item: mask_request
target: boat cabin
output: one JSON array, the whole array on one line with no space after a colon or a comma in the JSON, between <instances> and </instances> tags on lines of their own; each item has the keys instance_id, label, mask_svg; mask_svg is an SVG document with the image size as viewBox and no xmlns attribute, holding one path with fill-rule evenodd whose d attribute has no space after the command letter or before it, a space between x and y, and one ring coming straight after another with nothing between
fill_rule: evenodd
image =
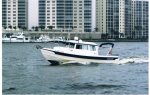
<instances>
[{"instance_id":1,"label":"boat cabin","mask_svg":"<svg viewBox=\"0 0 150 95\"><path fill-rule=\"evenodd\" d=\"M97 45L90 44L76 43L66 43L65 47L75 49L88 50L92 51L96 51L96 47Z\"/></svg>"},{"instance_id":2,"label":"boat cabin","mask_svg":"<svg viewBox=\"0 0 150 95\"><path fill-rule=\"evenodd\" d=\"M98 45L94 43L90 42L75 41L69 41L65 43L65 47L57 47L53 48L57 51L61 51L60 52L72 54L81 55L89 55L87 56L91 55L89 56L98 55Z\"/></svg>"}]
</instances>

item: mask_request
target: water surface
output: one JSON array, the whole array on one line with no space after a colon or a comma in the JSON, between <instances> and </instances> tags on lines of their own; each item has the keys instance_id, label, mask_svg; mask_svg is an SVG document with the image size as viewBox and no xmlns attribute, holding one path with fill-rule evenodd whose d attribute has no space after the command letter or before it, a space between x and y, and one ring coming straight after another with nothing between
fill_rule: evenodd
<instances>
[{"instance_id":1,"label":"water surface","mask_svg":"<svg viewBox=\"0 0 150 95\"><path fill-rule=\"evenodd\" d=\"M2 46L2 93L5 94L148 94L148 43L144 42L114 42L115 46L113 50L113 54L118 54L121 58L121 62L118 64L111 64L113 63L107 64L102 63L100 64L85 64L87 65L79 64L71 64L56 66L50 66L50 64L42 55L40 51L36 49L36 45L40 45L46 47L52 47L54 46L46 43L3 43Z\"/></svg>"}]
</instances>

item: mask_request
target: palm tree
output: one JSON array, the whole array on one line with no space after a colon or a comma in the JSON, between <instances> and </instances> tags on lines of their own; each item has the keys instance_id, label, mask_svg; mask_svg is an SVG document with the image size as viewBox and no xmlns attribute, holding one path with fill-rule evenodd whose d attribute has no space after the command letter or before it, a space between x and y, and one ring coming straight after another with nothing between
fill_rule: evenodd
<instances>
[{"instance_id":1,"label":"palm tree","mask_svg":"<svg viewBox=\"0 0 150 95\"><path fill-rule=\"evenodd\" d=\"M114 38L115 32L115 30L113 29L111 29L111 38Z\"/></svg>"},{"instance_id":2,"label":"palm tree","mask_svg":"<svg viewBox=\"0 0 150 95\"><path fill-rule=\"evenodd\" d=\"M38 31L38 28L40 27L36 26L35 29L35 31Z\"/></svg>"},{"instance_id":3,"label":"palm tree","mask_svg":"<svg viewBox=\"0 0 150 95\"><path fill-rule=\"evenodd\" d=\"M12 26L11 25L7 26L11 29L12 29Z\"/></svg>"},{"instance_id":4,"label":"palm tree","mask_svg":"<svg viewBox=\"0 0 150 95\"><path fill-rule=\"evenodd\" d=\"M35 28L33 25L32 27L33 31Z\"/></svg>"},{"instance_id":5,"label":"palm tree","mask_svg":"<svg viewBox=\"0 0 150 95\"><path fill-rule=\"evenodd\" d=\"M4 26L4 30L5 29L8 27Z\"/></svg>"},{"instance_id":6,"label":"palm tree","mask_svg":"<svg viewBox=\"0 0 150 95\"><path fill-rule=\"evenodd\" d=\"M19 29L22 29L22 26L18 26Z\"/></svg>"},{"instance_id":7,"label":"palm tree","mask_svg":"<svg viewBox=\"0 0 150 95\"><path fill-rule=\"evenodd\" d=\"M23 28L22 26L23 31L27 29L28 28L24 26Z\"/></svg>"},{"instance_id":8,"label":"palm tree","mask_svg":"<svg viewBox=\"0 0 150 95\"><path fill-rule=\"evenodd\" d=\"M16 30L16 26L12 27Z\"/></svg>"},{"instance_id":9,"label":"palm tree","mask_svg":"<svg viewBox=\"0 0 150 95\"><path fill-rule=\"evenodd\" d=\"M48 27L51 31L53 28L53 26L48 26Z\"/></svg>"},{"instance_id":10,"label":"palm tree","mask_svg":"<svg viewBox=\"0 0 150 95\"><path fill-rule=\"evenodd\" d=\"M124 37L124 33L119 33L119 34L121 38Z\"/></svg>"},{"instance_id":11,"label":"palm tree","mask_svg":"<svg viewBox=\"0 0 150 95\"><path fill-rule=\"evenodd\" d=\"M134 29L138 31L138 38L140 35L140 31L142 30L142 26L135 26ZM141 36L142 36L142 35L141 34Z\"/></svg>"},{"instance_id":12,"label":"palm tree","mask_svg":"<svg viewBox=\"0 0 150 95\"><path fill-rule=\"evenodd\" d=\"M41 28L41 32L45 27L46 26L40 25L39 28Z\"/></svg>"},{"instance_id":13,"label":"palm tree","mask_svg":"<svg viewBox=\"0 0 150 95\"><path fill-rule=\"evenodd\" d=\"M135 31L133 31L132 34L132 39L136 38L135 37Z\"/></svg>"},{"instance_id":14,"label":"palm tree","mask_svg":"<svg viewBox=\"0 0 150 95\"><path fill-rule=\"evenodd\" d=\"M93 29L95 29L95 32L98 32L98 28L97 27Z\"/></svg>"},{"instance_id":15,"label":"palm tree","mask_svg":"<svg viewBox=\"0 0 150 95\"><path fill-rule=\"evenodd\" d=\"M74 28L74 27L75 26L71 26L72 32Z\"/></svg>"}]
</instances>

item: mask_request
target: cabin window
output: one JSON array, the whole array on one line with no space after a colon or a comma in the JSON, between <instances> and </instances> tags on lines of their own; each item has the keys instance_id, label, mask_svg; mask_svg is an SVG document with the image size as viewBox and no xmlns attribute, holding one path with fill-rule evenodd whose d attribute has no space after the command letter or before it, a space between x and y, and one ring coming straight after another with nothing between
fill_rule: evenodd
<instances>
[{"instance_id":1,"label":"cabin window","mask_svg":"<svg viewBox=\"0 0 150 95\"><path fill-rule=\"evenodd\" d=\"M76 45L76 49L82 49L82 45Z\"/></svg>"},{"instance_id":2,"label":"cabin window","mask_svg":"<svg viewBox=\"0 0 150 95\"><path fill-rule=\"evenodd\" d=\"M91 51L96 51L96 49L94 45L89 45L90 52Z\"/></svg>"},{"instance_id":3,"label":"cabin window","mask_svg":"<svg viewBox=\"0 0 150 95\"><path fill-rule=\"evenodd\" d=\"M82 45L82 49L84 50L88 50L88 45Z\"/></svg>"},{"instance_id":4,"label":"cabin window","mask_svg":"<svg viewBox=\"0 0 150 95\"><path fill-rule=\"evenodd\" d=\"M17 38L17 40L23 40L23 38Z\"/></svg>"},{"instance_id":5,"label":"cabin window","mask_svg":"<svg viewBox=\"0 0 150 95\"><path fill-rule=\"evenodd\" d=\"M88 50L88 45L76 45L76 49Z\"/></svg>"},{"instance_id":6,"label":"cabin window","mask_svg":"<svg viewBox=\"0 0 150 95\"><path fill-rule=\"evenodd\" d=\"M76 44L72 43L66 43L66 47L70 48L74 48L74 45Z\"/></svg>"}]
</instances>

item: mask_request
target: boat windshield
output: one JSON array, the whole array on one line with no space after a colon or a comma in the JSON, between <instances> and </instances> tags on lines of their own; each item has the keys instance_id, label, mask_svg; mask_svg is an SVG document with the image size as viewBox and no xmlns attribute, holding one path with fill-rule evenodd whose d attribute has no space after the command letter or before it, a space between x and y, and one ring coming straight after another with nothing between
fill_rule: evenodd
<instances>
[{"instance_id":1,"label":"boat windshield","mask_svg":"<svg viewBox=\"0 0 150 95\"><path fill-rule=\"evenodd\" d=\"M71 48L74 48L75 44L76 43L67 43L66 42L65 47Z\"/></svg>"}]
</instances>

